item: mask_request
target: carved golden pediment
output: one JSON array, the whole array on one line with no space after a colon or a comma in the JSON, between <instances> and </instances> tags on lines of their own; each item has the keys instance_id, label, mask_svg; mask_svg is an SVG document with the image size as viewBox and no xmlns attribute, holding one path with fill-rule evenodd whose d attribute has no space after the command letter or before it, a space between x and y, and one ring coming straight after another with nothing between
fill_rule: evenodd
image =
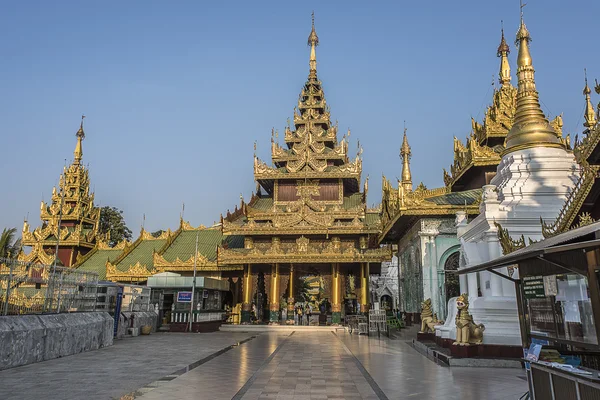
<instances>
[{"instance_id":1,"label":"carved golden pediment","mask_svg":"<svg viewBox=\"0 0 600 400\"><path fill-rule=\"evenodd\" d=\"M318 263L341 262L359 262L363 261L374 262L388 261L391 257L391 247L385 247L361 251L355 247L355 242L339 242L334 238L330 241L311 241L305 237L300 237L293 243L281 244L276 251L272 249L273 245L263 244L252 249L229 249L219 248L219 265L251 263L292 262L311 262Z\"/></svg>"},{"instance_id":2,"label":"carved golden pediment","mask_svg":"<svg viewBox=\"0 0 600 400\"><path fill-rule=\"evenodd\" d=\"M26 254L21 251L17 257L17 260L30 263L34 262L38 262L41 264L49 265L53 263L55 258L53 254L47 254L41 243L37 242L39 243L34 244L30 253Z\"/></svg>"},{"instance_id":3,"label":"carved golden pediment","mask_svg":"<svg viewBox=\"0 0 600 400\"><path fill-rule=\"evenodd\" d=\"M508 254L526 246L525 239L523 235L516 240L511 237L507 229L504 229L498 222L494 222L495 227L496 225L498 238L504 255Z\"/></svg>"},{"instance_id":4,"label":"carved golden pediment","mask_svg":"<svg viewBox=\"0 0 600 400\"><path fill-rule=\"evenodd\" d=\"M161 255L155 252L153 255L153 261L154 267L160 270L167 270L170 268L186 268L193 269L194 263L196 263L196 266L217 266L216 261L211 261L205 256L200 252L196 253L196 256L192 255L186 260L182 260L178 257L172 262L168 261Z\"/></svg>"},{"instance_id":5,"label":"carved golden pediment","mask_svg":"<svg viewBox=\"0 0 600 400\"><path fill-rule=\"evenodd\" d=\"M107 279L114 281L130 281L135 282L140 281L147 280L148 277L157 273L157 270L153 268L149 270L146 265L142 265L138 260L135 265L130 265L128 269L125 271L118 270L116 266L107 261L106 264L106 275Z\"/></svg>"},{"instance_id":6,"label":"carved golden pediment","mask_svg":"<svg viewBox=\"0 0 600 400\"><path fill-rule=\"evenodd\" d=\"M571 191L568 196L556 219L553 223L549 224L540 219L542 227L542 233L545 239L564 232L570 229L573 225L587 197L594 185L600 171L600 166L587 166L582 168L580 177Z\"/></svg>"}]
</instances>

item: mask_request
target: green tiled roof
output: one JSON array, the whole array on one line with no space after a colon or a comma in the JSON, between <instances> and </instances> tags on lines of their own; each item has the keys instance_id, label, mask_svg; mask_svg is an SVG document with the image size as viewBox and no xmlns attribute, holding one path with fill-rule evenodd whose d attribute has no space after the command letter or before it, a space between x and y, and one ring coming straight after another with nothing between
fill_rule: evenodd
<instances>
[{"instance_id":1,"label":"green tiled roof","mask_svg":"<svg viewBox=\"0 0 600 400\"><path fill-rule=\"evenodd\" d=\"M355 207L359 206L363 204L363 197L362 193L355 193L347 197L344 197L343 201L343 205L344 209L351 209Z\"/></svg>"},{"instance_id":2,"label":"green tiled roof","mask_svg":"<svg viewBox=\"0 0 600 400\"><path fill-rule=\"evenodd\" d=\"M111 261L117 258L119 254L121 254L123 250L119 249L105 249L101 250L92 250L94 253L81 264L76 269L87 272L94 272L98 274L98 280L106 280L106 260Z\"/></svg>"},{"instance_id":3,"label":"green tiled roof","mask_svg":"<svg viewBox=\"0 0 600 400\"><path fill-rule=\"evenodd\" d=\"M365 222L367 226L371 226L376 225L380 222L380 217L378 213L367 213L365 216Z\"/></svg>"},{"instance_id":4,"label":"green tiled roof","mask_svg":"<svg viewBox=\"0 0 600 400\"><path fill-rule=\"evenodd\" d=\"M117 269L124 271L128 270L130 266L135 265L138 261L143 267L144 265L150 270L153 266L153 252L159 250L166 243L166 239L153 239L140 241L134 249L128 254L116 265Z\"/></svg>"},{"instance_id":5,"label":"green tiled roof","mask_svg":"<svg viewBox=\"0 0 600 400\"><path fill-rule=\"evenodd\" d=\"M178 256L182 261L186 261L194 255L195 248L196 236L198 234L198 252L203 255L210 261L216 261L217 256L216 251L217 246L222 242L223 236L220 229L205 229L203 230L196 230L182 231L165 251L161 254L164 259L169 262L174 262Z\"/></svg>"},{"instance_id":6,"label":"green tiled roof","mask_svg":"<svg viewBox=\"0 0 600 400\"><path fill-rule=\"evenodd\" d=\"M425 199L426 201L431 202L438 205L469 205L473 204L480 198L482 193L482 189L474 189L461 192L454 192L438 196L432 197Z\"/></svg>"},{"instance_id":7,"label":"green tiled roof","mask_svg":"<svg viewBox=\"0 0 600 400\"><path fill-rule=\"evenodd\" d=\"M224 238L223 244L227 246L227 247L231 249L236 248L243 248L244 246L244 236L236 235L231 235L233 236L228 236Z\"/></svg>"},{"instance_id":8,"label":"green tiled roof","mask_svg":"<svg viewBox=\"0 0 600 400\"><path fill-rule=\"evenodd\" d=\"M265 198L260 198L256 199L254 203L252 204L252 208L263 211L269 211L272 209L273 205L273 199L270 197L263 197Z\"/></svg>"}]
</instances>

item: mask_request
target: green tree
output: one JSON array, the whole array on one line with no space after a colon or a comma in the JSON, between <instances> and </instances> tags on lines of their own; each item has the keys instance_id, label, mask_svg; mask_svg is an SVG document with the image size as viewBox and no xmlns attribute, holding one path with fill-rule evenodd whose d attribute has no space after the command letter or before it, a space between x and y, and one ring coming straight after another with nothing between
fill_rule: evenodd
<instances>
[{"instance_id":1,"label":"green tree","mask_svg":"<svg viewBox=\"0 0 600 400\"><path fill-rule=\"evenodd\" d=\"M0 257L5 258L16 258L20 249L21 245L20 239L15 239L15 237L17 230L16 228L9 228L11 229L4 228L0 237Z\"/></svg>"},{"instance_id":2,"label":"green tree","mask_svg":"<svg viewBox=\"0 0 600 400\"><path fill-rule=\"evenodd\" d=\"M152 236L156 238L157 238L162 235L165 231L163 230L158 230L156 231L151 233Z\"/></svg>"},{"instance_id":3,"label":"green tree","mask_svg":"<svg viewBox=\"0 0 600 400\"><path fill-rule=\"evenodd\" d=\"M132 239L132 232L126 225L123 215L123 211L115 207L104 206L101 210L99 232L101 234L105 234L109 233L109 245L114 246L119 242Z\"/></svg>"}]
</instances>

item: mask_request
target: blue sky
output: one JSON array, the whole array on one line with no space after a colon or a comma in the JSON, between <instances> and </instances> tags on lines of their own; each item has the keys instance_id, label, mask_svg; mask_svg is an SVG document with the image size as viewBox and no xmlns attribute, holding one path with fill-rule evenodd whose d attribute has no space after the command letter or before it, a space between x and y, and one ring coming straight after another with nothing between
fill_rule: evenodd
<instances>
[{"instance_id":1,"label":"blue sky","mask_svg":"<svg viewBox=\"0 0 600 400\"><path fill-rule=\"evenodd\" d=\"M452 138L469 134L471 115L480 121L492 95L492 75L496 81L499 63L496 55L502 18L512 52L510 58L515 86L516 50L512 44L519 21L518 1L488 2L470 0L458 2L363 2L345 1L267 2L133 1L121 2L39 1L3 2L0 14L0 97L1 167L5 171L0 212L0 227L20 227L26 214L34 227L39 223L39 201L49 199L65 161L71 161L80 114L87 115L84 160L88 164L97 204L115 206L124 210L127 222L136 235L145 213L147 230L177 228L182 202L186 202L185 218L195 225L210 224L239 202L240 192L248 199L255 187L252 172L253 142L257 141L259 157L267 161L272 127L283 131L308 73L310 14L314 8L320 44L317 52L318 70L334 120L338 120L341 132L351 128L351 152L355 151L357 138L363 146L364 176L370 175L369 205L380 202L381 173L392 179L400 175L399 149L405 119L413 154L412 168L415 184L422 180L428 187L442 186L442 169L452 162ZM532 49L537 85L546 114L564 113L564 132L581 133L583 118L583 69L587 66L589 78L600 78L600 54L594 21L600 13L600 2L592 0L531 0L525 8L525 19L533 38ZM600 98L593 92L594 105Z\"/></svg>"}]
</instances>

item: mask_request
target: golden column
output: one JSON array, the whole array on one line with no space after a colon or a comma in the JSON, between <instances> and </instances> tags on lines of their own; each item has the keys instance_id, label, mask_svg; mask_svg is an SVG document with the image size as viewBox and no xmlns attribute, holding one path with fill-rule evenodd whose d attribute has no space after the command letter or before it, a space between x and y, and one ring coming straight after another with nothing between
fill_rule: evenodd
<instances>
[{"instance_id":1,"label":"golden column","mask_svg":"<svg viewBox=\"0 0 600 400\"><path fill-rule=\"evenodd\" d=\"M242 285L243 297L241 320L242 323L250 323L251 319L251 313L252 309L251 304L251 288L252 282L251 267L250 263L244 266L244 273Z\"/></svg>"},{"instance_id":2,"label":"golden column","mask_svg":"<svg viewBox=\"0 0 600 400\"><path fill-rule=\"evenodd\" d=\"M294 312L295 308L294 305L295 301L294 294L294 287L293 283L294 277L294 267L292 263L290 266L289 281L288 285L287 314L286 324L293 325L295 321L294 318Z\"/></svg>"},{"instance_id":3,"label":"golden column","mask_svg":"<svg viewBox=\"0 0 600 400\"><path fill-rule=\"evenodd\" d=\"M341 291L340 284L340 270L339 263L332 263L332 282L331 293L332 301L331 299L332 307L332 318L331 320L332 324L336 325L341 323L341 314L340 291Z\"/></svg>"},{"instance_id":4,"label":"golden column","mask_svg":"<svg viewBox=\"0 0 600 400\"><path fill-rule=\"evenodd\" d=\"M271 265L271 279L269 299L270 305L270 324L279 323L279 310L280 306L279 299L279 265L280 264L276 263Z\"/></svg>"},{"instance_id":5,"label":"golden column","mask_svg":"<svg viewBox=\"0 0 600 400\"><path fill-rule=\"evenodd\" d=\"M360 300L361 304L360 308L361 313L368 313L369 307L369 263L361 263L361 298Z\"/></svg>"}]
</instances>

